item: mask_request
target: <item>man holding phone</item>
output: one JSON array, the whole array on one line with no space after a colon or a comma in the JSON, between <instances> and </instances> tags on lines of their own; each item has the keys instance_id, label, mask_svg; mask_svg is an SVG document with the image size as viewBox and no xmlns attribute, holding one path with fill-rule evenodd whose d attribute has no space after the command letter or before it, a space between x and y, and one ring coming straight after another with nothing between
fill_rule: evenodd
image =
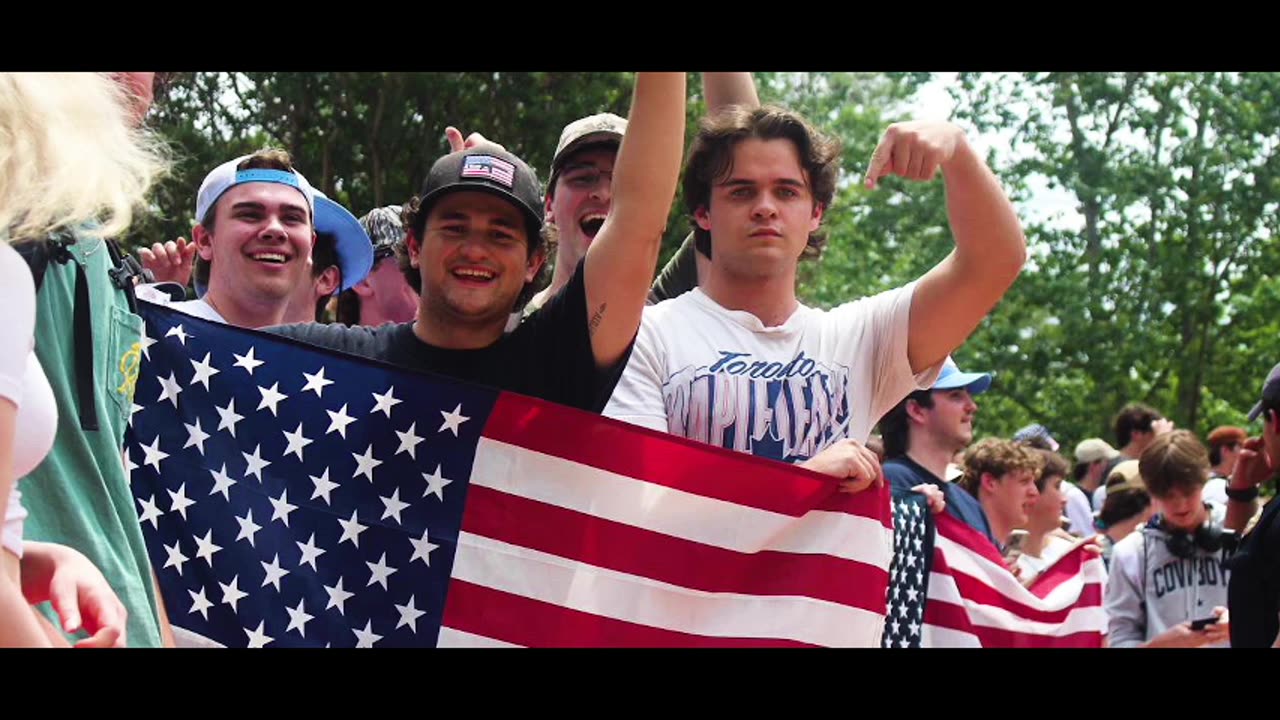
<instances>
[{"instance_id":1,"label":"man holding phone","mask_svg":"<svg viewBox=\"0 0 1280 720\"><path fill-rule=\"evenodd\" d=\"M1211 470L1207 450L1191 431L1175 430L1156 437L1140 456L1139 473L1159 512L1146 526L1115 544L1104 602L1109 619L1108 639L1110 647L1182 647L1227 646L1230 632L1227 610L1227 590L1230 573L1225 562L1232 548L1231 535L1223 532L1224 508L1204 502L1202 490Z\"/></svg>"}]
</instances>

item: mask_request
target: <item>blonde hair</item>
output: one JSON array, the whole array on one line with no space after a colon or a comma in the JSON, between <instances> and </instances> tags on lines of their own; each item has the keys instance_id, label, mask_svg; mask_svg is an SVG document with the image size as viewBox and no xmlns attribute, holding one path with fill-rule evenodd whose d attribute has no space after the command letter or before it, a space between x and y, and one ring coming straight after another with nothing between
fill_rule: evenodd
<instances>
[{"instance_id":1,"label":"blonde hair","mask_svg":"<svg viewBox=\"0 0 1280 720\"><path fill-rule=\"evenodd\" d=\"M54 230L92 224L82 232L89 237L112 237L127 229L152 186L168 169L165 145L135 122L133 101L126 90L106 73L0 73L0 237L10 241L42 238Z\"/></svg>"}]
</instances>

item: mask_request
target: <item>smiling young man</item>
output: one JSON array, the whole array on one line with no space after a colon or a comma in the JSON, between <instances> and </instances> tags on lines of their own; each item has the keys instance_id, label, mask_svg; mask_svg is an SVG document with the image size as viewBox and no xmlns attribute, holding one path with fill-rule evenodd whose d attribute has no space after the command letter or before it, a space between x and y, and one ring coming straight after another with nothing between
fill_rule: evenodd
<instances>
[{"instance_id":1,"label":"smiling young man","mask_svg":"<svg viewBox=\"0 0 1280 720\"><path fill-rule=\"evenodd\" d=\"M575 269L602 227L611 207L612 178L618 148L626 131L627 121L613 113L601 113L579 119L565 126L553 157L544 206L546 222L555 229L555 260L551 283L531 299L524 312L530 312L541 307L568 283Z\"/></svg>"},{"instance_id":2,"label":"smiling young man","mask_svg":"<svg viewBox=\"0 0 1280 720\"><path fill-rule=\"evenodd\" d=\"M733 106L704 119L691 149L683 182L683 199L694 223L697 247L710 261L699 288L647 309L631 360L605 413L613 417L727 448L794 463L866 486L880 475L877 460L862 444L877 420L911 391L931 387L942 359L961 344L1014 281L1025 259L1025 241L1014 210L995 178L956 126L946 123L904 123L888 127L865 176L870 186L886 174L927 181L940 169L944 177L955 251L914 283L826 311L801 305L796 298L797 265L802 255L816 254L825 242L818 230L835 194L841 148L796 113L778 108Z\"/></svg>"},{"instance_id":3,"label":"smiling young man","mask_svg":"<svg viewBox=\"0 0 1280 720\"><path fill-rule=\"evenodd\" d=\"M1027 528L1031 511L1040 496L1036 483L1045 463L1035 449L1010 440L985 437L966 451L964 461L964 473L958 483L979 501L990 526L992 534L1002 552L1012 536L1014 529Z\"/></svg>"},{"instance_id":4,"label":"smiling young man","mask_svg":"<svg viewBox=\"0 0 1280 720\"><path fill-rule=\"evenodd\" d=\"M410 263L418 272L422 287L415 321L372 328L301 324L276 328L272 331L311 343L415 369L427 370L598 412L607 400L627 358L639 323L678 176L684 132L685 76L681 73L637 73L630 120L612 171L612 209L562 292L512 332L503 334L509 316L544 262L543 197L536 175L522 160L497 146L485 143L446 155L433 165L419 195L406 204L404 221Z\"/></svg>"},{"instance_id":5,"label":"smiling young man","mask_svg":"<svg viewBox=\"0 0 1280 720\"><path fill-rule=\"evenodd\" d=\"M367 235L351 213L313 188L293 166L291 157L285 150L269 148L222 163L205 177L197 194L193 247L198 254L196 278L197 299L173 302L165 295L144 285L138 290L141 298L169 305L189 315L242 327L257 328L316 317L318 304L334 292L349 288L369 274L374 255ZM190 268L164 277L185 285Z\"/></svg>"}]
</instances>

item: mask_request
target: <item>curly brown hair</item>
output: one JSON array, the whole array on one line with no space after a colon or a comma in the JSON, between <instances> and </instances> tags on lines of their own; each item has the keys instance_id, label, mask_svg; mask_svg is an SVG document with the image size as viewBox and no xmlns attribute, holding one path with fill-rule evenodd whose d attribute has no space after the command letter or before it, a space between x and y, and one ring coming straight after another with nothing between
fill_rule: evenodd
<instances>
[{"instance_id":1,"label":"curly brown hair","mask_svg":"<svg viewBox=\"0 0 1280 720\"><path fill-rule=\"evenodd\" d=\"M1010 472L1028 469L1034 476L1039 477L1045 465L1045 461L1034 448L1010 440L998 438L984 438L970 447L964 454L964 473L959 481L960 485L972 495L977 498L983 472L998 478Z\"/></svg>"}]
</instances>

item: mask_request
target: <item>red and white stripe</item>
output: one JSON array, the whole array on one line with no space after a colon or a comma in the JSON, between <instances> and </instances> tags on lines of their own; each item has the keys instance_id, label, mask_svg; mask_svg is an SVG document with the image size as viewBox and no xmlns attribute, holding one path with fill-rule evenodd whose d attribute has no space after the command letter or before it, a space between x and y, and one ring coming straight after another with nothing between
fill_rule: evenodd
<instances>
[{"instance_id":1,"label":"red and white stripe","mask_svg":"<svg viewBox=\"0 0 1280 720\"><path fill-rule=\"evenodd\" d=\"M879 646L883 626L893 536L887 489L847 496L826 476L505 393L497 402L478 447L439 640L440 646Z\"/></svg>"},{"instance_id":2,"label":"red and white stripe","mask_svg":"<svg viewBox=\"0 0 1280 720\"><path fill-rule=\"evenodd\" d=\"M966 525L944 513L935 517L937 530L922 633L922 645L926 647L1100 647L1107 628L1107 618L1102 604L1106 573L1102 560L1077 546L1040 574L1030 588L1025 587L1009 572L991 542Z\"/></svg>"}]
</instances>

